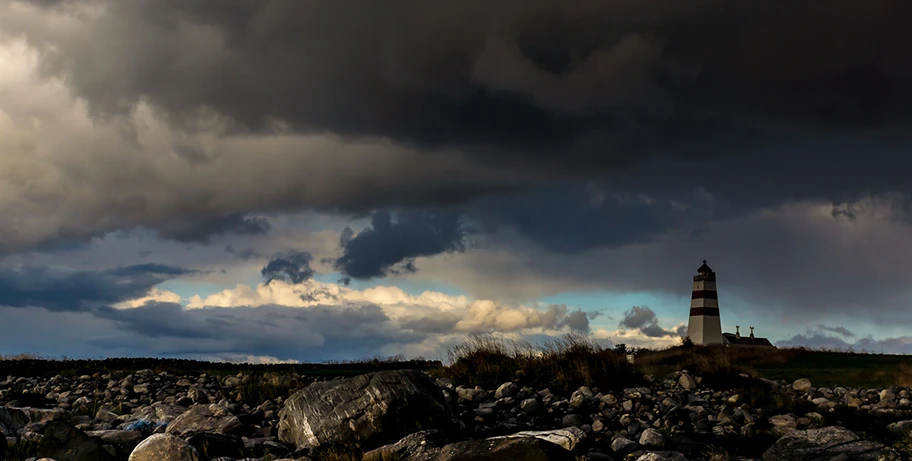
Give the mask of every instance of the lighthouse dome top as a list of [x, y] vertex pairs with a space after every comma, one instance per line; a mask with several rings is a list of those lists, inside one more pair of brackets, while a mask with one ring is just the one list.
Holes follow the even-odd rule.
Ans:
[[697, 269], [697, 273], [701, 275], [708, 275], [713, 274], [713, 272], [711, 268], [707, 265], [707, 261], [703, 259], [703, 264]]

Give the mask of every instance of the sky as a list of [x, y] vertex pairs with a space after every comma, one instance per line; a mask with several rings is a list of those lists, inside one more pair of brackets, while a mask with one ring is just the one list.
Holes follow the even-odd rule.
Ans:
[[900, 20], [912, 14], [912, 3], [889, 0], [796, 0], [781, 8], [764, 0], [461, 1], [421, 0], [314, 2], [287, 0], [139, 0], [0, 0], [0, 356], [28, 353], [52, 357], [151, 356], [258, 362], [349, 360], [378, 356], [445, 358], [449, 348], [475, 333], [538, 343], [577, 332], [607, 344], [659, 348], [677, 344], [686, 332], [692, 277], [704, 258], [717, 273], [723, 330], [748, 329], [780, 346], [807, 346], [895, 353], [912, 353], [912, 276], [908, 270], [912, 255], [912, 61], [907, 60], [912, 31]]

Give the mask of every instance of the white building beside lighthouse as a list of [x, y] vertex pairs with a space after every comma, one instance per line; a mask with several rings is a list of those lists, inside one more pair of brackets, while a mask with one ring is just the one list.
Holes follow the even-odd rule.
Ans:
[[726, 343], [722, 333], [715, 274], [704, 260], [693, 279], [692, 297], [688, 327], [688, 335], [694, 345], [718, 345]]
[[740, 333], [740, 326], [736, 326], [736, 333], [722, 333], [722, 331], [715, 272], [707, 264], [705, 259], [693, 279], [692, 297], [688, 327], [688, 335], [694, 345], [713, 345], [763, 347], [774, 347], [767, 338], [754, 337], [754, 326], [750, 327], [750, 337], [742, 337]]

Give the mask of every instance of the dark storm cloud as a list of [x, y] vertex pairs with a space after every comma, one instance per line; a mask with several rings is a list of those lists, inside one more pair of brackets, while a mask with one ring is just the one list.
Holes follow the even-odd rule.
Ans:
[[660, 233], [677, 227], [703, 224], [717, 212], [723, 211], [707, 205], [716, 205], [692, 191], [682, 190], [676, 193], [650, 196], [625, 193], [606, 197], [612, 190], [599, 190], [596, 183], [561, 182], [520, 193], [497, 196], [481, 200], [466, 208], [466, 213], [483, 228], [489, 230], [506, 227], [553, 251], [572, 253], [598, 247], [615, 247], [629, 244], [650, 242]]
[[680, 336], [680, 329], [672, 330], [666, 330], [659, 325], [655, 312], [650, 308], [646, 306], [634, 306], [624, 313], [624, 317], [619, 323], [619, 327], [629, 329], [637, 329], [647, 336], [656, 338]]
[[248, 235], [259, 235], [266, 234], [271, 230], [271, 226], [267, 218], [258, 216], [249, 216], [244, 213], [238, 213], [203, 221], [192, 221], [184, 223], [179, 222], [168, 224], [158, 227], [159, 234], [163, 237], [184, 242], [192, 242], [207, 243], [214, 236], [229, 234]]
[[315, 272], [310, 265], [313, 260], [312, 254], [307, 252], [290, 251], [283, 253], [277, 254], [262, 268], [261, 273], [265, 280], [266, 285], [275, 280], [280, 280], [294, 284], [299, 284], [310, 279], [314, 276]]
[[165, 281], [186, 275], [196, 274], [198, 271], [154, 263], [149, 263], [97, 271], [58, 270], [47, 267], [0, 267], [0, 305], [20, 308], [29, 307], [39, 307], [56, 311], [79, 311], [145, 296], [151, 288]]
[[390, 273], [408, 273], [417, 271], [413, 261], [417, 257], [464, 251], [466, 230], [460, 214], [452, 212], [404, 211], [397, 213], [395, 222], [390, 212], [381, 210], [374, 213], [371, 218], [371, 226], [356, 234], [348, 227], [342, 234], [340, 242], [343, 254], [332, 263], [334, 267], [346, 276], [356, 279], [367, 279], [384, 276]]
[[235, 119], [238, 129], [272, 133], [281, 125], [302, 132], [332, 132], [347, 136], [387, 136], [416, 145], [494, 147], [477, 151], [487, 161], [523, 158], [516, 166], [584, 172], [630, 163], [643, 153], [671, 153], [688, 156], [714, 154], [770, 139], [769, 134], [790, 135], [854, 129], [908, 120], [912, 71], [903, 46], [912, 36], [900, 20], [912, 13], [910, 4], [889, 0], [820, 2], [804, 0], [789, 3], [785, 11], [760, 0], [569, 2], [550, 0], [452, 3], [448, 1], [349, 2], [344, 6], [319, 2], [232, 0], [215, 9], [202, 0], [168, 0], [153, 2], [100, 2], [108, 7], [85, 34], [65, 40], [26, 31], [27, 37], [45, 50], [42, 65], [46, 75], [67, 76], [67, 81], [98, 116], [122, 113], [143, 98], [170, 112], [176, 122], [191, 119], [203, 106]]
[[[183, 134], [201, 130], [201, 113], [227, 116], [234, 133], [260, 139], [293, 133], [331, 134], [345, 141], [379, 139], [415, 149], [414, 155], [385, 170], [367, 162], [373, 154], [346, 158], [347, 170], [322, 158], [310, 164], [271, 169], [194, 190], [173, 191], [174, 198], [148, 208], [166, 212], [133, 215], [140, 199], [81, 204], [108, 213], [96, 219], [109, 227], [149, 224], [171, 238], [200, 242], [231, 222], [208, 222], [199, 216], [230, 216], [241, 232], [261, 230], [255, 223], [237, 223], [243, 211], [312, 208], [361, 212], [392, 207], [457, 203], [558, 178], [576, 180], [606, 176], [607, 191], [635, 197], [644, 190], [657, 204], [615, 205], [609, 196], [600, 209], [590, 212], [581, 186], [547, 187], [473, 209], [469, 216], [487, 226], [510, 226], [554, 250], [573, 251], [645, 241], [673, 226], [697, 226], [707, 212], [722, 218], [795, 200], [811, 199], [853, 204], [860, 194], [909, 189], [908, 125], [912, 96], [912, 65], [903, 48], [912, 32], [899, 21], [912, 13], [911, 4], [892, 0], [819, 2], [800, 0], [778, 9], [763, 0], [631, 1], [504, 0], [496, 3], [404, 0], [391, 3], [356, 1], [340, 5], [320, 2], [227, 0], [216, 9], [203, 0], [122, 1], [98, 0], [98, 15], [73, 14], [66, 28], [28, 16], [0, 24], [0, 36], [24, 37], [41, 51], [41, 75], [60, 77], [98, 120], [112, 120], [146, 101], [163, 112], [173, 128]], [[256, 170], [264, 153], [246, 146], [240, 150], [256, 160], [227, 162], [224, 152], [176, 139], [168, 144], [182, 167]], [[61, 237], [84, 238], [102, 224], [60, 225]], [[36, 0], [33, 5], [56, 5], [54, 14], [64, 14], [80, 5]], [[689, 195], [698, 185], [713, 196], [712, 207]], [[420, 158], [452, 162], [432, 175]], [[473, 174], [485, 167], [494, 172], [480, 180]], [[399, 271], [415, 270], [405, 259]], [[368, 277], [386, 269], [367, 268]], [[544, 206], [536, 211], [529, 201], [536, 200]]]

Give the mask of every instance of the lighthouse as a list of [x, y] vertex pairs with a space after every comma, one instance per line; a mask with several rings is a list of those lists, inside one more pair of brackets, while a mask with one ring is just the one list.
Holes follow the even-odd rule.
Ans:
[[722, 334], [715, 274], [704, 260], [693, 279], [692, 297], [688, 327], [688, 335], [694, 345], [712, 345], [723, 344], [725, 340]]

